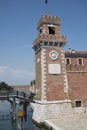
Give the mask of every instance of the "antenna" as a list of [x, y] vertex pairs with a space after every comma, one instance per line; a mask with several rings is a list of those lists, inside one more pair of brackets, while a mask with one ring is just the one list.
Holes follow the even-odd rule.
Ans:
[[48, 0], [45, 0], [46, 8], [46, 14], [48, 14]]

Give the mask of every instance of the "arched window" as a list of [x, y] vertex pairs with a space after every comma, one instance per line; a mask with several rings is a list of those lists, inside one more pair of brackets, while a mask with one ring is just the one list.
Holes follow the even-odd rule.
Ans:
[[66, 64], [71, 64], [71, 59], [70, 58], [66, 58]]
[[78, 64], [81, 65], [83, 64], [83, 58], [78, 58]]

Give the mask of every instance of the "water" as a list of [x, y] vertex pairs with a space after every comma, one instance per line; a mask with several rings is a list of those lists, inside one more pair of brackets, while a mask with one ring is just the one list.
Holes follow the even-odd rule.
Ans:
[[[7, 101], [0, 101], [0, 130], [18, 130], [18, 120], [17, 118], [16, 122], [13, 122], [10, 117], [10, 111], [11, 107], [10, 109], [10, 103]], [[32, 118], [32, 112], [30, 106], [28, 106], [27, 111], [27, 121], [26, 121], [23, 119], [24, 130], [46, 130], [46, 128], [40, 128], [35, 125], [34, 123], [33, 125]], [[17, 107], [18, 109], [18, 106]]]

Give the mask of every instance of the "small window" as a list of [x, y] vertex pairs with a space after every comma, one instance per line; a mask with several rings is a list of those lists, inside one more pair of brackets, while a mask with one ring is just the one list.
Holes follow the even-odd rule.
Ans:
[[54, 46], [58, 46], [58, 42], [56, 42], [55, 41]]
[[80, 101], [75, 101], [76, 107], [81, 107], [82, 106], [82, 102]]
[[40, 33], [42, 33], [42, 29], [40, 29]]
[[68, 57], [66, 60], [66, 64], [71, 64], [70, 61], [70, 59]]
[[44, 46], [47, 46], [48, 44], [48, 42], [46, 40], [44, 43]]
[[61, 48], [64, 44], [62, 41], [60, 44], [60, 46]]
[[78, 64], [81, 65], [83, 64], [83, 59], [82, 58], [78, 58]]
[[49, 42], [49, 46], [52, 46], [53, 44], [53, 42]]
[[54, 35], [55, 33], [55, 27], [50, 27], [48, 28], [49, 30], [49, 34], [50, 34]]

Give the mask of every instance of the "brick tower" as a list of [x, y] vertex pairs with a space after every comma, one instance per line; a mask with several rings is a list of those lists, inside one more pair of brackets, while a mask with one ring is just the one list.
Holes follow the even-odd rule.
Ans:
[[60, 30], [60, 18], [52, 16], [44, 16], [39, 20], [37, 30], [38, 28], [38, 35], [37, 39], [33, 42], [33, 47], [35, 51], [36, 61], [36, 82], [37, 96], [37, 100], [44, 100], [48, 101], [61, 100], [66, 99], [68, 94], [68, 88], [66, 72], [65, 64], [64, 47], [66, 42], [66, 38], [65, 37], [61, 35]]
[[[38, 37], [34, 40], [33, 45], [35, 51], [36, 75], [36, 103], [37, 101], [34, 113], [34, 119], [38, 121], [36, 122], [44, 122], [40, 120], [42, 119], [41, 115], [37, 120], [36, 114], [38, 116], [39, 113], [37, 112], [40, 108], [41, 113], [43, 113], [44, 116], [42, 116], [46, 119], [48, 118], [45, 112], [46, 111], [45, 110], [49, 111], [48, 107], [53, 107], [53, 106], [52, 103], [57, 104], [57, 108], [58, 106], [57, 101], [59, 104], [59, 102], [67, 100], [68, 102], [68, 86], [66, 70], [65, 60], [64, 47], [66, 43], [66, 39], [60, 32], [60, 18], [53, 16], [42, 16], [38, 23], [37, 29], [38, 31]], [[44, 106], [44, 108], [41, 107]], [[51, 104], [52, 106], [50, 106]], [[44, 112], [42, 112], [43, 110]], [[52, 114], [51, 116], [53, 116]], [[42, 105], [43, 104], [45, 105]]]

